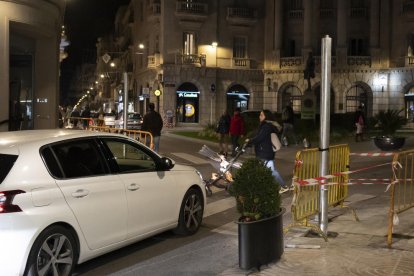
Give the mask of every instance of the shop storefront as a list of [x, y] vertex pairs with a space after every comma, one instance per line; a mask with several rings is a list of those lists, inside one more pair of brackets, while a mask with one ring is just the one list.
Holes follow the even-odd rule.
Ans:
[[248, 105], [250, 96], [250, 94], [244, 86], [240, 85], [233, 85], [228, 89], [227, 94], [227, 110], [232, 114], [235, 109], [240, 107], [241, 111], [243, 111], [248, 109]]
[[176, 92], [177, 106], [176, 114], [178, 123], [199, 123], [199, 102], [200, 92], [194, 84], [190, 83], [184, 83], [178, 88]]

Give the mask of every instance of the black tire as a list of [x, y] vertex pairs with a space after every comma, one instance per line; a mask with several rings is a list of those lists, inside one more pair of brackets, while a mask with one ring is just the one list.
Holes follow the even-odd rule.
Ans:
[[194, 188], [190, 188], [187, 192], [184, 197], [181, 205], [177, 228], [173, 231], [177, 234], [182, 235], [191, 235], [197, 232], [201, 224], [203, 218], [204, 204], [204, 200], [201, 192]]
[[63, 276], [67, 276], [71, 275], [76, 264], [77, 263], [78, 253], [77, 245], [72, 233], [62, 226], [53, 226], [44, 230], [35, 241], [29, 255], [24, 275], [33, 276], [44, 275]]

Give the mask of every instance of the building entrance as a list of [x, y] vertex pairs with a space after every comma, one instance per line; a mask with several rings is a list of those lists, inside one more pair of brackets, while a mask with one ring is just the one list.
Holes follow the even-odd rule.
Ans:
[[177, 122], [182, 123], [199, 123], [199, 95], [200, 93], [198, 89], [194, 84], [190, 83], [184, 83], [178, 88], [176, 92], [177, 104], [176, 117], [177, 115]]

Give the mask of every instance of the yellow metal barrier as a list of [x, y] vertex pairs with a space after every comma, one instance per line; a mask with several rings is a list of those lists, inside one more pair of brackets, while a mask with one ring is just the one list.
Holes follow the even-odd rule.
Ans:
[[393, 179], [392, 184], [390, 188], [390, 206], [388, 214], [388, 227], [387, 244], [390, 249], [392, 245], [392, 237], [393, 231], [394, 219], [398, 214], [403, 212], [409, 209], [414, 207], [414, 150], [408, 150], [395, 154], [393, 160], [392, 166], [393, 172]]
[[[293, 223], [284, 229], [286, 233], [290, 228], [297, 226], [302, 226], [309, 227], [319, 233], [327, 240], [327, 238], [317, 225], [309, 224], [309, 217], [315, 215], [319, 212], [320, 185], [295, 185], [294, 187], [294, 193], [291, 208]], [[293, 183], [299, 180], [315, 178], [320, 176], [320, 161], [321, 155], [319, 149], [315, 148], [299, 151], [296, 155], [294, 172], [293, 173]], [[332, 207], [336, 206], [347, 207], [342, 204], [348, 195], [348, 190], [347, 186], [343, 184], [348, 182], [348, 175], [342, 174], [330, 179], [330, 183], [335, 183], [326, 186], [328, 190], [328, 206]], [[329, 174], [344, 172], [349, 170], [349, 145], [344, 145], [329, 146], [329, 162], [330, 160]], [[355, 219], [358, 220], [355, 211], [352, 209]]]
[[154, 148], [153, 137], [151, 133], [146, 131], [136, 130], [128, 130], [120, 128], [103, 127], [97, 126], [90, 126], [88, 130], [95, 131], [123, 134], [140, 142], [144, 144], [147, 144], [149, 139], [149, 146], [152, 150]]

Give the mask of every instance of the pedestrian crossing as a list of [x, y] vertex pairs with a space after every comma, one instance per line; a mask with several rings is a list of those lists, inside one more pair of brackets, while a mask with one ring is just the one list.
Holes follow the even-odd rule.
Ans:
[[210, 164], [209, 163], [209, 161], [205, 159], [195, 156], [191, 154], [180, 152], [172, 152], [171, 154], [175, 156], [190, 162], [196, 165]]

